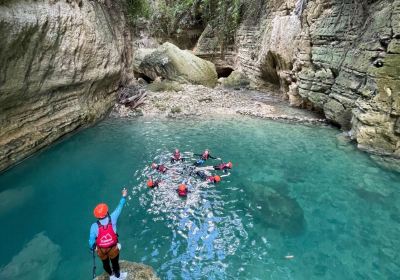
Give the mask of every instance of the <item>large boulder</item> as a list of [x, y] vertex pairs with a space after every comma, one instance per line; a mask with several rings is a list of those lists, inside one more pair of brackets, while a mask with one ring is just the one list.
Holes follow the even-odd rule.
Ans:
[[165, 79], [182, 83], [191, 83], [204, 85], [210, 87], [214, 87], [217, 82], [217, 72], [214, 64], [210, 62], [193, 55], [191, 51], [183, 50], [168, 42], [155, 49], [139, 49], [134, 54], [134, 61], [133, 65], [134, 71], [145, 75], [154, 80], [158, 77], [161, 77]]
[[248, 88], [250, 85], [250, 81], [247, 77], [246, 75], [239, 71], [233, 71], [227, 78], [223, 78], [221, 82], [222, 85], [226, 88], [231, 88], [235, 89]]
[[[149, 266], [132, 262], [122, 260], [121, 262], [120, 260], [120, 266], [121, 272], [126, 272], [128, 273], [126, 278], [124, 279], [129, 280], [159, 280], [152, 268]], [[103, 274], [95, 278], [97, 280], [106, 280], [110, 279], [108, 274], [104, 272]]]
[[306, 224], [305, 222], [303, 209], [295, 199], [290, 197], [282, 191], [275, 190], [274, 188], [260, 184], [253, 186], [257, 189], [257, 193], [252, 193], [250, 199], [256, 207], [252, 207], [253, 216], [262, 223], [267, 225], [272, 228], [278, 230], [282, 233], [288, 235], [297, 235], [304, 232]]

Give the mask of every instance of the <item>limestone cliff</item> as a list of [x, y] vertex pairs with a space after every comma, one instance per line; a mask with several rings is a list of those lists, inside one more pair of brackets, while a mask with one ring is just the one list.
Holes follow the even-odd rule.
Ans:
[[369, 1], [337, 0], [288, 0], [284, 1], [264, 0], [245, 1], [242, 21], [236, 35], [236, 41], [227, 51], [223, 58], [215, 52], [212, 30], [208, 27], [200, 38], [196, 50], [199, 55], [214, 61], [218, 67], [230, 67], [243, 72], [257, 85], [276, 85], [293, 106], [301, 106], [323, 111], [326, 117], [344, 130], [349, 131], [352, 137], [357, 141], [360, 148], [383, 154], [389, 154], [400, 158], [400, 0], [374, 0]]
[[46, 0], [31, 1], [27, 0], [2, 0], [0, 4], [0, 170], [5, 168], [79, 127], [95, 121], [106, 113], [116, 98], [114, 93], [127, 78], [125, 70], [131, 59], [131, 33], [127, 30], [123, 14], [119, 11], [118, 2], [110, 1], [67, 0], [68, 1]]

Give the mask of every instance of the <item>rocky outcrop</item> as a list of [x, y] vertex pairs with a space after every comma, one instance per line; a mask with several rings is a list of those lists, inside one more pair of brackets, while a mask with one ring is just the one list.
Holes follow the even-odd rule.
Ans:
[[134, 71], [146, 76], [153, 80], [157, 79], [159, 77], [172, 81], [184, 83], [190, 83], [203, 85], [211, 87], [215, 86], [217, 81], [217, 73], [214, 65], [208, 61], [202, 59], [193, 55], [191, 51], [183, 50], [168, 42], [155, 49], [140, 49], [134, 52]]
[[118, 2], [105, 1], [72, 0], [68, 1], [47, 0], [31, 1], [19, 0], [15, 1], [2, 1], [0, 5], [0, 145], [0, 171], [77, 128], [93, 122], [105, 114], [114, 103], [116, 89], [129, 78], [124, 71], [130, 63], [131, 51], [131, 35], [127, 29], [123, 15], [119, 10]]
[[[159, 280], [155, 273], [151, 267], [145, 265], [132, 262], [130, 262], [122, 260], [120, 263], [121, 272], [126, 272], [128, 273], [126, 278], [124, 279], [129, 280]], [[95, 278], [97, 280], [107, 280], [110, 278], [108, 274], [104, 273], [102, 275]]]
[[[351, 130], [352, 137], [357, 141], [360, 148], [371, 151], [400, 157], [400, 117], [399, 112], [400, 96], [400, 0], [354, 1], [322, 0], [293, 0], [279, 1], [253, 0], [245, 3], [242, 22], [237, 32], [235, 44], [226, 50], [225, 64], [244, 73], [252, 80], [254, 86], [276, 85], [292, 105], [310, 108], [324, 112], [326, 118], [346, 131]], [[220, 65], [225, 65], [212, 43], [212, 30], [206, 29], [201, 37], [195, 50], [201, 55]]]

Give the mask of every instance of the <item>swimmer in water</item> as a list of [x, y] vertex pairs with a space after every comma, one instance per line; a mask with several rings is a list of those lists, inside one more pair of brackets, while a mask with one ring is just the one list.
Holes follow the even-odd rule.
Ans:
[[220, 160], [220, 158], [216, 158], [212, 156], [211, 155], [208, 149], [207, 149], [201, 154], [194, 154], [195, 156], [199, 156], [200, 158], [193, 164], [196, 166], [200, 166], [204, 164], [208, 159], [213, 159]]
[[175, 149], [175, 151], [172, 156], [171, 159], [171, 163], [177, 162], [179, 161], [183, 161], [181, 162], [185, 161], [185, 158], [182, 157], [180, 153], [179, 149]]
[[161, 183], [161, 180], [157, 179], [155, 181], [151, 178], [153, 177], [149, 177], [149, 181], [148, 179], [147, 184], [148, 187], [153, 189], [154, 188], [159, 187]]
[[214, 176], [213, 176], [207, 172], [199, 170], [199, 171], [196, 172], [196, 176], [197, 175], [203, 180], [207, 183], [219, 183], [221, 180], [221, 176], [216, 175]]
[[211, 166], [199, 167], [196, 168], [196, 171], [203, 170], [203, 171], [206, 170], [208, 171], [213, 170], [224, 171], [225, 173], [230, 169], [232, 168], [232, 163], [230, 162], [226, 163], [221, 163], [215, 166]]
[[179, 185], [177, 191], [179, 196], [182, 197], [187, 197], [188, 191], [188, 190], [187, 186], [183, 183]]
[[168, 169], [165, 165], [161, 164], [152, 163], [151, 168], [152, 166], [152, 169], [156, 170], [161, 173], [165, 173]]

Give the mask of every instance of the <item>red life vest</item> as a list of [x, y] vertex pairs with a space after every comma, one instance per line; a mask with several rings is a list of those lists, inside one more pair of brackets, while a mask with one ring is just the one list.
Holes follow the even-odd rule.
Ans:
[[167, 168], [163, 165], [158, 165], [157, 170], [162, 173], [165, 173], [167, 170]]
[[210, 176], [206, 179], [210, 182], [213, 183], [215, 183], [215, 179], [214, 176]]
[[108, 214], [108, 220], [109, 218], [108, 224], [104, 226], [99, 222], [101, 221], [97, 221], [98, 229], [98, 235], [96, 239], [96, 246], [100, 248], [108, 248], [112, 247], [118, 243], [118, 237], [114, 230], [112, 226], [111, 218]]
[[187, 196], [187, 189], [183, 189], [185, 190], [178, 190], [178, 195], [181, 196]]
[[209, 158], [210, 154], [208, 153], [209, 154], [203, 153], [202, 155], [202, 159], [207, 160]]

